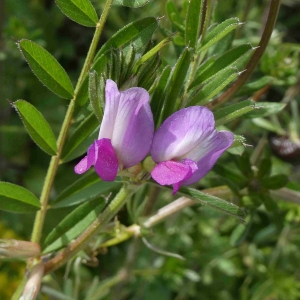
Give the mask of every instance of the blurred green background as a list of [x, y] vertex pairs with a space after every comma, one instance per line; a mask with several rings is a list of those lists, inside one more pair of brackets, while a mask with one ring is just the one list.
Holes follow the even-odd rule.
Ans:
[[[148, 240], [159, 248], [185, 256], [185, 261], [161, 255], [150, 250], [140, 241], [131, 240], [102, 252], [97, 257], [99, 265], [94, 267], [76, 263], [72, 265], [68, 279], [61, 283], [62, 271], [45, 278], [44, 299], [83, 299], [102, 282], [107, 283], [98, 299], [177, 299], [190, 299], [295, 300], [300, 298], [300, 199], [295, 196], [294, 203], [282, 199], [276, 202], [278, 207], [273, 211], [261, 206], [248, 209], [247, 225], [240, 224], [236, 219], [205, 207], [190, 207], [154, 228]], [[24, 99], [35, 105], [43, 113], [57, 137], [66, 109], [66, 101], [59, 98], [43, 86], [33, 74], [18, 50], [16, 41], [24, 38], [32, 40], [44, 47], [57, 58], [67, 71], [74, 83], [77, 79], [93, 34], [93, 29], [83, 27], [66, 18], [52, 0], [1, 0], [0, 8], [0, 180], [15, 183], [25, 187], [39, 196], [50, 158], [36, 146], [25, 131], [19, 118], [9, 102]], [[299, 72], [300, 33], [300, 4], [298, 0], [287, 0], [282, 2], [277, 24], [266, 52], [252, 78], [258, 79], [264, 76], [271, 76], [273, 80], [254, 96], [263, 101], [286, 101], [288, 107], [275, 118], [268, 119], [266, 123], [242, 119], [230, 125], [231, 130], [246, 137], [246, 143], [255, 146], [246, 150], [250, 157], [257, 149], [256, 145], [263, 145], [264, 156], [271, 160], [273, 174], [286, 174], [289, 179], [288, 188], [300, 192], [300, 161], [299, 130], [300, 81]], [[230, 17], [239, 17], [246, 24], [234, 34], [238, 42], [251, 42], [254, 46], [258, 43], [266, 16], [269, 1], [253, 0], [228, 0], [219, 2], [215, 11], [215, 22], [221, 22]], [[135, 9], [114, 6], [108, 19], [100, 44], [125, 25], [137, 19], [148, 16], [163, 17], [162, 25], [172, 30], [172, 25], [166, 16], [165, 1], [152, 0], [147, 6]], [[28, 240], [30, 236], [34, 215], [19, 215], [0, 211], [0, 238], [18, 238]], [[21, 262], [0, 261], [0, 299], [9, 299], [23, 273], [25, 265]], [[73, 172], [74, 161], [63, 165], [59, 169], [53, 193], [57, 194], [77, 178]], [[49, 232], [72, 208], [49, 211], [44, 232]], [[222, 176], [217, 166], [201, 183], [201, 187], [213, 187]], [[122, 267], [130, 271], [129, 280], [116, 284], [110, 284]], [[170, 202], [170, 193], [162, 192], [159, 198], [153, 205], [154, 210]], [[172, 63], [176, 48], [170, 46], [162, 51], [162, 57]], [[131, 224], [131, 218], [124, 211], [119, 215], [123, 224]], [[98, 12], [102, 11], [104, 1], [91, 0]], [[159, 42], [164, 35], [158, 30], [153, 38]], [[183, 1], [174, 1], [180, 10], [184, 6]], [[275, 142], [276, 138], [282, 138], [279, 149]], [[286, 153], [282, 147], [293, 147]], [[237, 169], [236, 164], [232, 163], [228, 167]], [[53, 294], [54, 289], [61, 294]], [[229, 155], [224, 162], [230, 161]]]

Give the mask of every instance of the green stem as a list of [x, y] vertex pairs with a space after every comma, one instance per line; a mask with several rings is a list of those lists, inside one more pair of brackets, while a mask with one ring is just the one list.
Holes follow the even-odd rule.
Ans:
[[125, 184], [119, 192], [107, 207], [87, 229], [72, 243], [60, 253], [45, 264], [45, 273], [49, 273], [58, 268], [67, 262], [71, 258], [79, 252], [86, 244], [89, 241], [97, 234], [99, 230], [109, 222], [118, 212], [124, 205], [131, 195], [136, 192], [139, 186], [133, 185], [129, 185]]
[[101, 35], [108, 16], [113, 0], [107, 0], [100, 18], [96, 26], [96, 30], [89, 49], [86, 59], [79, 78], [78, 81], [77, 85], [75, 89], [75, 98], [78, 91], [86, 75], [89, 70], [95, 55], [96, 49]]
[[270, 6], [269, 13], [266, 25], [259, 44], [253, 55], [247, 65], [244, 71], [239, 78], [225, 93], [215, 100], [207, 105], [211, 109], [216, 107], [230, 99], [246, 82], [249, 78], [258, 64], [261, 58], [265, 51], [269, 41], [276, 22], [277, 17], [280, 5], [280, 0], [272, 0]]
[[67, 135], [68, 130], [70, 126], [75, 103], [75, 98], [71, 100], [71, 101], [66, 114], [59, 136], [57, 141], [58, 149], [57, 155], [52, 157], [50, 163], [44, 183], [40, 199], [41, 205], [41, 210], [37, 212], [34, 224], [31, 241], [37, 243], [41, 242], [40, 241], [43, 227], [45, 218], [47, 211], [48, 202], [50, 194], [56, 173], [59, 163], [60, 158], [65, 140]]
[[57, 149], [58, 147], [57, 155], [52, 157], [50, 163], [44, 183], [42, 191], [40, 200], [41, 204], [41, 209], [36, 215], [32, 235], [31, 241], [37, 243], [41, 242], [40, 241], [43, 227], [47, 210], [48, 202], [50, 194], [58, 167], [61, 155], [63, 148], [72, 119], [73, 114], [76, 101], [76, 97], [78, 92], [87, 73], [94, 58], [97, 46], [105, 23], [112, 4], [113, 0], [107, 0], [103, 11], [98, 23], [97, 23], [95, 32], [84, 64], [82, 70], [75, 88], [74, 96], [70, 103], [64, 120], [62, 126], [57, 142]]

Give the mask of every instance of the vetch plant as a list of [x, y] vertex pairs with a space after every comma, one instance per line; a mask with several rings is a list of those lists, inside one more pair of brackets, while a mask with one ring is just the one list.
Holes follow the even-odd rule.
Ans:
[[[245, 140], [232, 120], [238, 121], [242, 118], [259, 118], [272, 108], [272, 114], [279, 112], [285, 106], [267, 102], [263, 102], [263, 110], [259, 110], [253, 95], [259, 88], [240, 90], [253, 72], [266, 48], [274, 27], [279, 7], [279, 0], [271, 0], [264, 31], [258, 47], [254, 47], [244, 40], [239, 40], [234, 44], [234, 31], [244, 24], [235, 17], [214, 24], [213, 0], [195, 0], [185, 1], [181, 12], [171, 0], [166, 5], [169, 24], [155, 17], [145, 17], [129, 23], [99, 45], [100, 37], [112, 6], [112, 0], [106, 0], [100, 19], [90, 0], [56, 0], [57, 5], [70, 19], [84, 26], [95, 28], [95, 32], [78, 80], [74, 88], [70, 77], [54, 56], [38, 44], [26, 39], [18, 41], [18, 46], [32, 71], [45, 86], [59, 97], [70, 101], [57, 138], [46, 118], [34, 106], [23, 99], [12, 102], [33, 141], [51, 158], [40, 197], [19, 185], [0, 181], [0, 210], [18, 213], [36, 213], [30, 242], [17, 241], [17, 245], [31, 245], [36, 250], [17, 256], [27, 258], [27, 274], [12, 299], [36, 299], [44, 275], [53, 272], [66, 264], [75, 273], [74, 292], [67, 296], [62, 293], [67, 287], [55, 292], [58, 298], [91, 299], [102, 299], [111, 288], [129, 279], [134, 273], [132, 269], [132, 257], [138, 257], [138, 250], [134, 241], [128, 252], [128, 260], [115, 276], [104, 282], [94, 294], [96, 282], [80, 290], [81, 263], [94, 262], [101, 249], [116, 245], [132, 237], [141, 238], [153, 250], [166, 255], [170, 253], [153, 246], [145, 239], [152, 227], [191, 205], [206, 205], [236, 218], [243, 223], [248, 212], [252, 215], [255, 208], [263, 204], [268, 209], [275, 211], [271, 196], [279, 194], [270, 190], [277, 189], [283, 194], [282, 188], [288, 179], [279, 175], [275, 184], [269, 184], [271, 164], [266, 161], [267, 171], [260, 171], [262, 151], [250, 159], [245, 151]], [[45, 230], [47, 212], [59, 208], [66, 208], [63, 218]], [[61, 191], [55, 188], [58, 180], [73, 169], [78, 175], [76, 180]], [[157, 4], [145, 1], [117, 0], [118, 4], [133, 7]], [[132, 218], [125, 221], [117, 219], [118, 212], [125, 207], [124, 213]], [[5, 240], [2, 246], [3, 253], [8, 256], [7, 249], [16, 243]], [[52, 295], [46, 281], [42, 293]], [[171, 200], [168, 204], [156, 212], [156, 206]], [[217, 176], [216, 183], [212, 183], [210, 174]], [[59, 167], [64, 175], [57, 177]], [[162, 188], [167, 190], [167, 197], [161, 192]], [[207, 174], [209, 179], [199, 182]], [[242, 175], [235, 171], [235, 164]], [[171, 195], [169, 185], [174, 187]], [[173, 199], [178, 193], [182, 197]], [[183, 238], [179, 243], [190, 239]]]

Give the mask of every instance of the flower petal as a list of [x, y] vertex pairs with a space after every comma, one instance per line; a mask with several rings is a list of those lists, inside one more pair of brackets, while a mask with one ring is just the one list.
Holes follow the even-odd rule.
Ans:
[[95, 164], [95, 169], [97, 173], [101, 178], [102, 180], [109, 181], [113, 181], [116, 177], [118, 170], [118, 160], [115, 153], [110, 140], [105, 138], [96, 141], [96, 146], [95, 144], [96, 152], [97, 156]]
[[117, 150], [118, 156], [123, 164], [125, 168], [127, 168], [135, 165], [142, 161], [150, 151], [154, 133], [154, 126], [153, 117], [150, 106], [147, 102], [143, 106], [136, 110], [135, 114], [132, 116], [122, 140], [114, 137], [114, 144]]
[[86, 172], [95, 162], [95, 142], [89, 147], [87, 155], [76, 165], [74, 169], [75, 173], [80, 174], [82, 174]]
[[136, 165], [138, 163], [146, 156], [150, 149], [153, 137], [154, 129], [154, 125], [153, 118], [149, 103], [149, 94], [144, 88], [132, 88], [122, 92], [119, 92], [115, 83], [111, 80], [107, 80], [106, 87], [106, 105], [105, 107], [104, 116], [99, 135], [99, 139], [104, 138], [110, 138], [115, 151], [120, 163], [126, 168]]
[[[151, 152], [152, 157], [155, 162], [159, 162], [173, 159], [180, 160], [186, 158], [197, 161], [197, 155], [192, 157], [187, 155], [190, 152], [196, 147], [202, 144], [202, 141], [210, 138], [211, 134], [215, 132], [215, 124], [214, 117], [211, 111], [205, 107], [197, 106], [192, 106], [178, 111], [165, 120], [154, 136]], [[199, 156], [199, 150], [197, 149], [198, 156]], [[205, 156], [205, 152], [202, 156]]]
[[104, 113], [101, 125], [99, 134], [98, 139], [107, 138], [111, 139], [113, 135], [114, 128], [117, 118], [120, 97], [120, 93], [117, 86], [115, 82], [109, 79], [106, 81], [105, 92], [105, 106]]
[[196, 182], [199, 180], [209, 172], [223, 152], [231, 146], [234, 140], [234, 136], [231, 132], [225, 131], [219, 131], [221, 132], [217, 132], [217, 133], [211, 141], [209, 148], [209, 153], [208, 153], [197, 162], [198, 169], [194, 172], [194, 173], [189, 179], [185, 179], [182, 183], [184, 185], [188, 185]]
[[151, 174], [152, 178], [156, 181], [161, 185], [173, 185], [173, 195], [177, 192], [183, 180], [190, 178], [197, 169], [197, 164], [190, 160], [185, 160], [181, 162], [171, 161], [167, 161], [159, 163], [152, 171]]

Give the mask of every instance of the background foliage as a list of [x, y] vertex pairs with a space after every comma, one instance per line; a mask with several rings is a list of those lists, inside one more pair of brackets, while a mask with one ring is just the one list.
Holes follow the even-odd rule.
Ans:
[[[299, 267], [300, 255], [299, 225], [300, 221], [299, 116], [299, 98], [300, 6], [297, 0], [283, 1], [276, 26], [265, 54], [250, 81], [237, 94], [239, 100], [251, 99], [259, 103], [274, 102], [285, 105], [284, 110], [269, 106], [255, 115], [247, 114], [225, 125], [236, 134], [244, 136], [248, 145], [242, 156], [243, 149], [233, 148], [196, 187], [202, 189], [227, 184], [231, 190], [230, 199], [247, 211], [246, 224], [242, 224], [239, 220], [205, 206], [189, 207], [155, 227], [145, 235], [148, 242], [160, 249], [183, 256], [185, 261], [157, 253], [149, 248], [139, 239], [133, 238], [112, 247], [96, 248], [97, 243], [91, 243], [90, 248], [69, 263], [68, 267], [45, 277], [42, 290], [44, 299], [252, 299], [300, 299]], [[27, 133], [17, 113], [7, 100], [25, 99], [41, 111], [57, 137], [66, 109], [66, 101], [53, 94], [38, 81], [19, 52], [16, 42], [24, 38], [30, 40], [47, 49], [64, 67], [74, 84], [82, 66], [93, 34], [90, 28], [78, 25], [64, 16], [53, 1], [32, 0], [28, 1], [7, 0], [0, 3], [0, 28], [2, 33], [0, 43], [0, 123], [1, 144], [0, 180], [22, 185], [39, 197], [50, 158], [35, 144]], [[172, 33], [178, 31], [169, 44], [160, 51], [160, 63], [154, 54], [151, 67], [162, 68], [167, 64], [174, 66], [185, 44], [183, 26], [188, 2], [180, 1], [151, 1], [147, 6], [133, 9], [118, 5], [113, 6], [100, 42], [100, 46], [120, 29], [129, 23], [145, 17], [165, 17], [160, 20], [161, 29], [155, 31], [153, 38], [155, 45]], [[268, 1], [230, 1], [220, 1], [213, 12], [213, 21], [218, 24], [229, 18], [239, 17], [245, 24], [230, 33], [208, 50], [209, 55], [219, 57], [232, 47], [250, 43], [257, 46], [266, 18]], [[59, 209], [49, 210], [45, 224], [45, 236], [75, 208], [69, 204], [80, 204], [84, 196], [63, 191], [78, 179], [73, 170], [75, 162], [70, 160], [85, 152], [86, 144], [74, 154], [71, 141], [64, 151], [63, 158], [66, 162], [60, 166], [51, 196]], [[141, 215], [145, 216], [170, 203], [172, 199], [170, 192], [147, 185], [132, 199], [126, 210], [122, 210], [112, 225], [113, 229], [99, 237], [98, 243], [122, 233], [122, 225], [130, 225], [138, 220]], [[0, 210], [0, 238], [12, 237], [29, 240], [35, 214], [20, 215]], [[9, 299], [23, 274], [24, 266], [23, 262], [0, 261], [0, 296]], [[116, 187], [99, 185], [93, 174], [88, 174], [95, 183], [85, 193], [91, 195], [106, 195]], [[85, 111], [78, 112], [72, 132], [91, 110], [87, 106]], [[145, 66], [139, 70], [140, 86], [151, 87], [151, 82], [143, 81], [143, 73], [148, 71]], [[98, 121], [92, 116], [84, 129], [93, 132]], [[93, 0], [97, 12], [103, 11], [103, 1]], [[141, 200], [149, 192], [151, 206], [144, 206]], [[107, 72], [114, 77], [113, 64], [109, 64]], [[243, 61], [237, 67], [239, 72], [243, 71]], [[111, 61], [119, 54], [112, 51]], [[219, 125], [225, 124], [220, 113]], [[47, 151], [54, 151], [48, 144]], [[284, 186], [286, 190], [276, 190]]]

